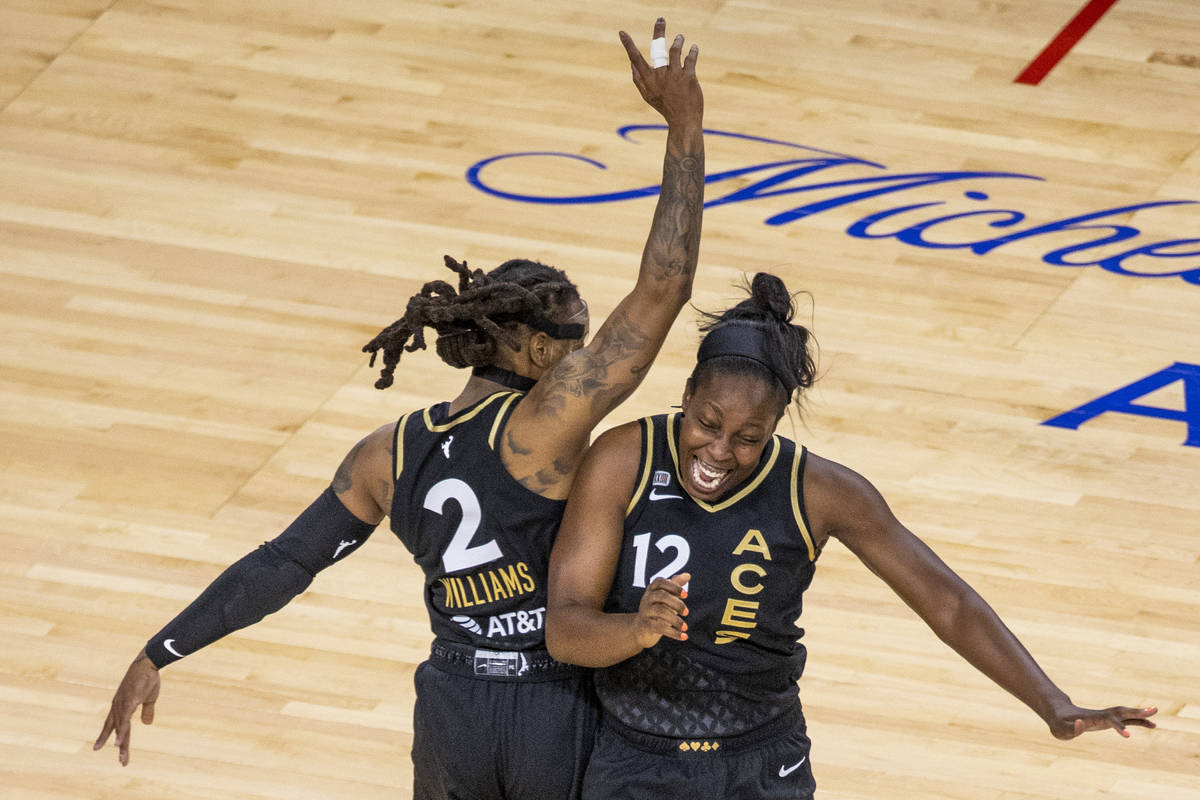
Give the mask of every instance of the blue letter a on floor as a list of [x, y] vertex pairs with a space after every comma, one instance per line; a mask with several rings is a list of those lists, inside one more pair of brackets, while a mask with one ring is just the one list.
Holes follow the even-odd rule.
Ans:
[[[1183, 444], [1187, 446], [1200, 447], [1200, 365], [1188, 364], [1178, 362], [1169, 367], [1042, 423], [1051, 426], [1073, 429], [1103, 413], [1120, 413], [1175, 420], [1185, 422], [1188, 427], [1187, 437]], [[1184, 381], [1184, 411], [1138, 404], [1133, 401], [1177, 381]]]

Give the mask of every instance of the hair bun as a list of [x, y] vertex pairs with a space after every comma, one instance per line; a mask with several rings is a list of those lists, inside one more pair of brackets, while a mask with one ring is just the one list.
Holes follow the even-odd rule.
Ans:
[[791, 296], [782, 280], [778, 277], [769, 273], [759, 272], [753, 276], [750, 288], [751, 297], [752, 301], [763, 309], [770, 317], [779, 322], [786, 323], [790, 322], [794, 313], [794, 308]]

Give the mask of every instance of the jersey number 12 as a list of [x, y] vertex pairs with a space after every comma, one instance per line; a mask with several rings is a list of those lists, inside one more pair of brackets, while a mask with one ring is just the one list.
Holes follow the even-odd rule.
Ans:
[[648, 532], [634, 536], [632, 541], [635, 552], [633, 587], [644, 588], [656, 578], [668, 578], [680, 572], [690, 559], [690, 547], [686, 539], [679, 535], [671, 534], [663, 536], [654, 543], [659, 552], [664, 553], [669, 549], [676, 551], [673, 560], [666, 566], [647, 579], [647, 563], [652, 534]]

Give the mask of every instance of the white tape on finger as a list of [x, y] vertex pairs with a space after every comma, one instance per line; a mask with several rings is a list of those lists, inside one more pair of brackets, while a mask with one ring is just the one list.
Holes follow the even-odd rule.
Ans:
[[650, 52], [651, 64], [653, 68], [658, 68], [667, 66], [669, 62], [666, 41], [664, 37], [660, 37], [652, 40], [650, 47]]

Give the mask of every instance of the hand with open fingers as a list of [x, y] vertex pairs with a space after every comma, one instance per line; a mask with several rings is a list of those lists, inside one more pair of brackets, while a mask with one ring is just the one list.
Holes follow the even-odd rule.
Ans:
[[[695, 70], [699, 49], [695, 43], [691, 46], [685, 59], [682, 55], [684, 36], [678, 33], [670, 46], [667, 64], [653, 68], [645, 59], [629, 34], [622, 30], [619, 35], [628, 55], [632, 67], [633, 81], [645, 101], [659, 112], [669, 124], [679, 124], [689, 120], [697, 122], [702, 119], [703, 107], [703, 96]], [[654, 25], [653, 40], [665, 38], [666, 22], [661, 16]]]
[[1153, 729], [1157, 725], [1148, 718], [1157, 713], [1157, 708], [1112, 707], [1105, 709], [1088, 709], [1072, 706], [1061, 711], [1050, 722], [1051, 733], [1058, 739], [1069, 740], [1088, 732], [1113, 729], [1128, 739], [1130, 734], [1126, 727], [1135, 726]]
[[688, 639], [687, 624], [684, 620], [688, 613], [688, 609], [684, 601], [687, 596], [686, 585], [690, 579], [690, 573], [680, 573], [669, 579], [659, 578], [654, 579], [643, 594], [635, 620], [636, 639], [639, 645], [644, 648], [654, 646], [663, 635], [681, 641]]
[[141, 721], [147, 725], [153, 722], [155, 705], [160, 689], [159, 671], [148, 658], [143, 650], [129, 667], [113, 698], [110, 709], [101, 732], [92, 749], [99, 750], [105, 746], [111, 734], [115, 731], [120, 763], [124, 766], [128, 764], [132, 715], [138, 706], [142, 706]]

